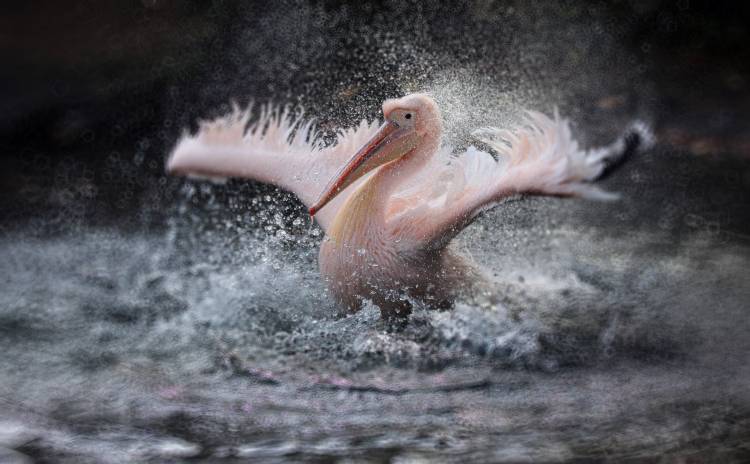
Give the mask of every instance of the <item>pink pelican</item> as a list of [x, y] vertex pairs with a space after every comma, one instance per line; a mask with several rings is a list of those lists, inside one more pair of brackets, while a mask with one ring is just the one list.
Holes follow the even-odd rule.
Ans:
[[648, 143], [649, 136], [644, 125], [638, 124], [609, 146], [582, 151], [572, 136], [568, 121], [556, 114], [551, 118], [538, 112], [527, 112], [524, 123], [512, 129], [485, 128], [474, 132], [476, 138], [495, 151], [498, 159], [472, 145], [461, 155], [442, 143], [443, 129], [439, 107], [428, 94], [413, 94], [385, 101], [382, 107], [384, 120], [381, 126], [363, 120], [357, 127], [339, 131], [336, 144], [324, 145], [312, 121], [307, 121], [287, 110], [264, 108], [257, 122], [250, 124], [250, 109], [241, 112], [236, 106], [231, 114], [202, 124], [197, 134], [184, 134], [166, 162], [169, 173], [213, 178], [238, 177], [269, 183], [294, 193], [308, 208], [326, 234], [319, 252], [319, 268], [333, 296], [347, 311], [358, 311], [366, 299], [378, 306], [384, 319], [409, 313], [412, 301], [421, 301], [432, 307], [449, 307], [457, 296], [472, 291], [483, 275], [449, 246], [452, 239], [483, 211], [516, 194], [535, 194], [608, 200], [616, 197], [592, 184], [641, 144]]

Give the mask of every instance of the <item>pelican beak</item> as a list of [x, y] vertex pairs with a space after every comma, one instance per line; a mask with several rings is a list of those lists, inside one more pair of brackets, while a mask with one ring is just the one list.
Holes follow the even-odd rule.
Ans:
[[417, 135], [413, 128], [402, 128], [395, 122], [386, 120], [370, 140], [363, 145], [329, 182], [314, 205], [309, 210], [309, 214], [313, 216], [348, 186], [375, 168], [401, 157], [416, 147]]

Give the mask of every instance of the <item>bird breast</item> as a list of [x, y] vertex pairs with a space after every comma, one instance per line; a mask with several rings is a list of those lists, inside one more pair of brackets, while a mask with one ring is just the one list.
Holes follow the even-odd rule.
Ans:
[[385, 223], [383, 199], [378, 197], [376, 183], [370, 179], [352, 193], [336, 216], [321, 247], [319, 258], [319, 267], [330, 288], [338, 299], [345, 302], [354, 297], [374, 299], [377, 295], [387, 291], [398, 290], [408, 279], [410, 272], [405, 270], [411, 267], [406, 259], [399, 253], [398, 245], [386, 230]]

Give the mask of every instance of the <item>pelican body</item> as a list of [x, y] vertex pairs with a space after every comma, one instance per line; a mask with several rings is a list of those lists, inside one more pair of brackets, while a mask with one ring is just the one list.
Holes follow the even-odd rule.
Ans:
[[230, 115], [202, 124], [197, 134], [184, 134], [167, 161], [168, 172], [203, 177], [241, 177], [274, 184], [295, 193], [325, 232], [319, 255], [319, 268], [333, 296], [346, 311], [357, 311], [367, 299], [379, 307], [384, 317], [408, 315], [413, 301], [421, 301], [434, 308], [448, 308], [459, 294], [473, 291], [483, 275], [449, 247], [451, 240], [481, 212], [518, 193], [561, 196], [576, 196], [606, 200], [617, 197], [600, 189], [592, 183], [639, 145], [651, 140], [644, 125], [635, 123], [625, 135], [607, 147], [580, 151], [566, 119], [528, 111], [523, 125], [507, 130], [488, 128], [474, 132], [476, 137], [496, 152], [498, 159], [472, 146], [457, 156], [443, 142], [442, 118], [437, 103], [427, 94], [411, 94], [399, 99], [386, 100], [383, 105], [384, 122], [380, 126], [363, 120], [356, 128], [340, 131], [335, 145], [323, 146], [314, 124], [286, 110], [263, 109], [257, 122], [249, 124], [251, 111], [235, 109]]

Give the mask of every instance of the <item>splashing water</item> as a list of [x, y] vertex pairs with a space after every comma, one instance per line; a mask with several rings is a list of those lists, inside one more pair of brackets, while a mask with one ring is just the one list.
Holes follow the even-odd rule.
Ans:
[[[234, 98], [249, 96], [306, 104], [328, 132], [375, 114], [382, 98], [428, 90], [444, 110], [449, 141], [459, 148], [472, 144], [471, 130], [489, 124], [511, 126], [524, 106], [547, 111], [559, 104], [592, 140], [609, 138], [635, 116], [642, 116], [652, 94], [632, 56], [618, 46], [619, 34], [596, 9], [455, 2], [450, 11], [429, 12], [410, 2], [390, 3], [391, 13], [354, 22], [349, 10], [274, 2], [261, 14], [242, 6], [228, 36], [207, 45], [206, 62], [168, 82], [159, 137], [150, 133], [133, 143], [127, 130], [127, 147], [106, 152], [103, 180], [96, 184], [75, 161], [56, 170], [50, 190], [28, 188], [28, 195], [50, 198], [54, 214], [36, 217], [26, 225], [0, 225], [0, 461], [22, 462], [28, 455], [45, 462], [283, 461], [486, 462], [684, 459], [747, 462], [750, 436], [750, 323], [748, 319], [750, 244], [742, 202], [748, 185], [745, 165], [720, 165], [683, 157], [659, 148], [610, 181], [624, 199], [614, 204], [535, 198], [509, 202], [484, 215], [458, 237], [455, 247], [486, 271], [493, 284], [489, 291], [441, 312], [418, 306], [401, 326], [386, 324], [371, 303], [356, 315], [340, 316], [317, 271], [317, 251], [322, 235], [288, 194], [232, 181], [222, 186], [162, 179], [154, 187], [143, 171], [151, 162], [160, 171], [163, 156], [185, 125]], [[122, 218], [103, 193], [97, 208], [119, 215], [113, 226], [87, 224], [83, 199], [121, 177], [130, 185], [110, 198], [117, 208], [139, 197], [135, 213]], [[634, 86], [640, 97], [617, 114], [592, 110], [593, 100]], [[741, 180], [728, 197], [722, 183], [730, 174]], [[165, 217], [166, 227], [139, 227], [152, 216]], [[718, 205], [736, 213], [716, 221]]]
[[[482, 219], [461, 237], [458, 247], [491, 274], [504, 305], [492, 307], [480, 301], [458, 303], [453, 311], [438, 312], [418, 307], [403, 328], [387, 327], [372, 304], [358, 314], [340, 318], [316, 271], [315, 254], [319, 233], [292, 219], [288, 225], [270, 210], [260, 213], [262, 226], [237, 230], [232, 221], [221, 226], [184, 208], [165, 234], [124, 234], [116, 230], [87, 230], [79, 234], [48, 239], [9, 235], [2, 240], [4, 287], [2, 294], [2, 393], [6, 409], [2, 432], [29, 443], [17, 449], [111, 462], [200, 456], [278, 459], [351, 455], [480, 457], [484, 459], [570, 459], [607, 453], [652, 455], [700, 448], [721, 435], [730, 444], [747, 438], [747, 342], [743, 312], [750, 285], [732, 278], [748, 264], [748, 247], [739, 243], [721, 244], [701, 231], [677, 246], [667, 246], [662, 233], [633, 232], [628, 241], [578, 221], [575, 209], [602, 207], [547, 200], [511, 203]], [[696, 425], [711, 423], [710, 432]]]

